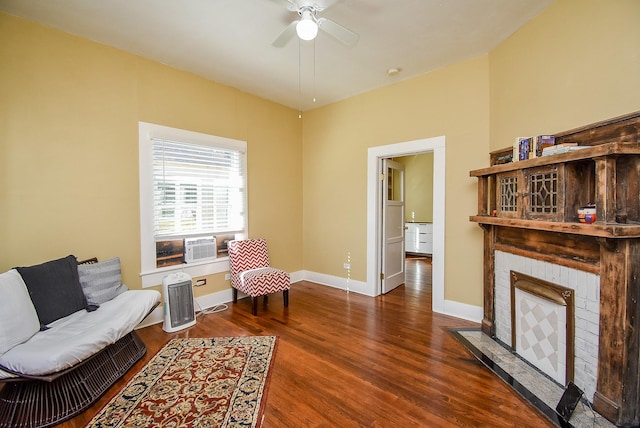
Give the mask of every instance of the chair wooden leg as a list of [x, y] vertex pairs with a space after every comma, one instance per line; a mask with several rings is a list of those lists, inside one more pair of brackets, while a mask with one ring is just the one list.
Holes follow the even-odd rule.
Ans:
[[268, 296], [266, 293], [264, 296], [264, 305], [267, 305], [268, 303]]
[[257, 315], [257, 306], [258, 298], [253, 296], [251, 297], [252, 301], [252, 313], [254, 316]]
[[289, 290], [284, 290], [283, 293], [284, 307], [288, 307], [289, 303]]
[[238, 290], [236, 288], [232, 288], [233, 299], [233, 303], [237, 303], [238, 294]]

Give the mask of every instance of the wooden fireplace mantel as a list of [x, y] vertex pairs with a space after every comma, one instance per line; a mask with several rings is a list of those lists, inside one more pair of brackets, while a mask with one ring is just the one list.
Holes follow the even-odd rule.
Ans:
[[[598, 369], [596, 392], [592, 400], [595, 409], [618, 426], [640, 426], [640, 111], [631, 114], [592, 124], [556, 135], [556, 144], [575, 142], [587, 148], [554, 155], [488, 167], [470, 172], [470, 176], [478, 178], [478, 214], [470, 217], [470, 221], [478, 223], [484, 229], [484, 315], [481, 329], [488, 335], [495, 337], [494, 287], [495, 283], [494, 259], [496, 249], [593, 273], [600, 275], [600, 319]], [[588, 224], [578, 222], [578, 208], [591, 203], [596, 205], [596, 223]]]

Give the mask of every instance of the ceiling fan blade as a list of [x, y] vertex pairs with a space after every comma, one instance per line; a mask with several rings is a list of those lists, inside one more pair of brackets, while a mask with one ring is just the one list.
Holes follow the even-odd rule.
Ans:
[[318, 18], [317, 23], [319, 28], [346, 45], [350, 47], [354, 46], [358, 42], [359, 36], [358, 34], [328, 19], [324, 18]]
[[339, 0], [313, 0], [313, 4], [317, 11], [322, 11], [328, 8], [338, 1]]
[[276, 3], [290, 11], [296, 12], [299, 8], [297, 4], [291, 0], [270, 0], [275, 3]]
[[295, 20], [289, 24], [276, 38], [272, 43], [273, 46], [280, 48], [285, 46], [296, 34], [296, 25], [298, 22], [298, 20]]

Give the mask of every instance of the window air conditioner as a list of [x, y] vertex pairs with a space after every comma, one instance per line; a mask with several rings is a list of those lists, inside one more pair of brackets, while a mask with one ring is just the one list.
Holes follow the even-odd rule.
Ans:
[[184, 239], [184, 253], [185, 263], [190, 263], [215, 259], [217, 255], [216, 236], [207, 236], [209, 237], [187, 238]]
[[173, 332], [195, 325], [196, 321], [192, 283], [191, 277], [188, 274], [181, 272], [166, 275], [163, 279], [162, 286], [164, 305], [164, 317], [163, 330], [167, 332]]

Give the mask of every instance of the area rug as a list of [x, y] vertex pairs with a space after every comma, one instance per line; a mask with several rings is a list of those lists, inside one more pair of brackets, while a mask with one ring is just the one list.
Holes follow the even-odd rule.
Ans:
[[157, 427], [161, 426], [182, 427], [260, 427], [271, 365], [276, 345], [276, 336], [250, 336], [194, 339], [173, 339], [152, 358], [149, 362], [89, 423], [87, 427]]

